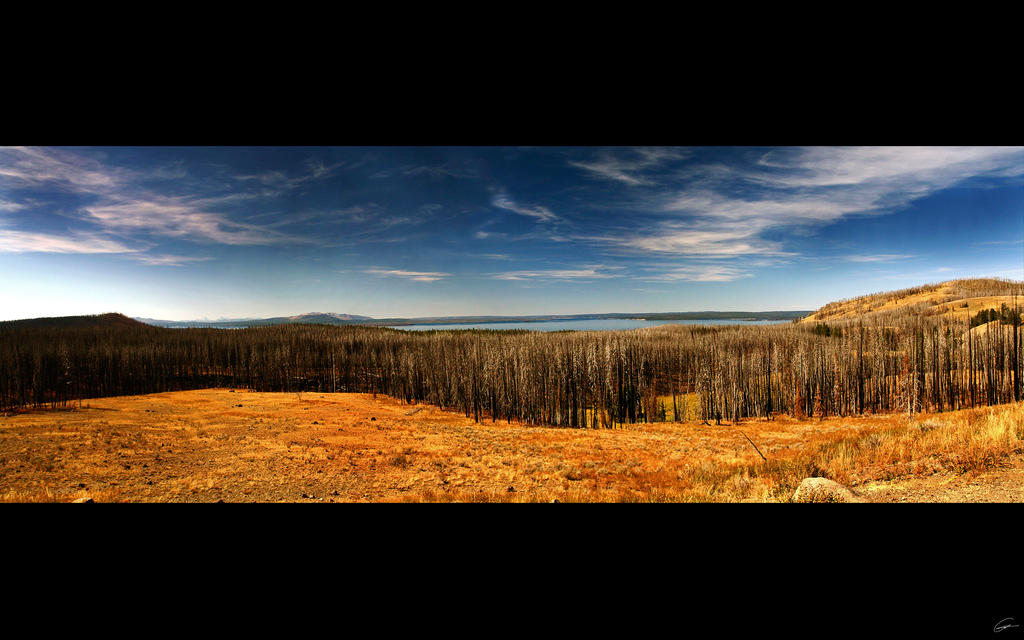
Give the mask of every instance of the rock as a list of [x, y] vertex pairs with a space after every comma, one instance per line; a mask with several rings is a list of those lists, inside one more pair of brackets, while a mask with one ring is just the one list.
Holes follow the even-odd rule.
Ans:
[[557, 498], [550, 500], [550, 503], [558, 503], [560, 502]]
[[83, 497], [73, 501], [73, 503], [94, 503], [94, 502], [93, 498], [89, 497]]
[[514, 486], [510, 485], [507, 489], [507, 492], [514, 492], [516, 491], [514, 487]]
[[856, 496], [848, 489], [842, 485], [829, 479], [817, 477], [811, 477], [803, 479], [792, 497], [793, 502], [859, 502]]
[[376, 421], [376, 418], [375, 417], [371, 417], [371, 421]]

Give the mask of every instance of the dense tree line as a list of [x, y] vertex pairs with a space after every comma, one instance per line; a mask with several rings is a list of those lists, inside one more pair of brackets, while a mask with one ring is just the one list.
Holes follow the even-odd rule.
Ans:
[[[968, 319], [906, 313], [878, 314], [866, 320], [813, 325], [726, 326], [668, 325], [632, 331], [568, 332], [488, 331], [484, 330], [411, 332], [362, 326], [287, 325], [241, 329], [167, 329], [138, 324], [104, 324], [100, 326], [0, 325], [0, 408], [66, 405], [85, 398], [223, 386], [247, 387], [259, 391], [366, 392], [431, 403], [475, 418], [572, 427], [601, 427], [664, 419], [669, 404], [677, 417], [715, 420], [770, 416], [778, 412], [823, 416], [896, 411], [945, 410], [1005, 402], [1021, 398], [1020, 315], [1000, 314], [998, 322], [971, 330]], [[688, 416], [683, 394], [697, 394], [699, 411]]]
[[971, 318], [970, 326], [973, 327], [992, 322], [999, 322], [1003, 324], [1020, 324], [1020, 314], [1018, 310], [1009, 308], [1007, 304], [1003, 303], [1000, 309], [983, 309]]

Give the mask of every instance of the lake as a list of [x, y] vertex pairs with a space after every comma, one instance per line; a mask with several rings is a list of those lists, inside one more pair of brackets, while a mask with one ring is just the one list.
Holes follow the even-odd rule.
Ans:
[[643, 328], [669, 324], [698, 325], [766, 325], [786, 323], [791, 320], [752, 320], [718, 319], [664, 320], [621, 319], [590, 319], [584, 320], [570, 319], [532, 322], [500, 322], [478, 323], [428, 324], [400, 326], [393, 326], [392, 328], [413, 331], [467, 329], [480, 329], [497, 330], [520, 329], [535, 331], [561, 331], [565, 330], [588, 331], [625, 330]]

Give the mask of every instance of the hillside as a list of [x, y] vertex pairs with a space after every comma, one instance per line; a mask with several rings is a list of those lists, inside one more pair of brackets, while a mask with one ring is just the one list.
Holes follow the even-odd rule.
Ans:
[[[986, 309], [998, 309], [1005, 303], [1009, 308], [1014, 308], [1014, 295], [1024, 296], [1024, 283], [1016, 281], [999, 279], [960, 279], [894, 291], [875, 293], [850, 299], [829, 303], [801, 320], [802, 324], [872, 318], [893, 314], [916, 313], [933, 316], [950, 316], [958, 320], [964, 320]], [[1018, 299], [1017, 304], [1024, 305], [1024, 297]]]
[[119, 313], [105, 313], [107, 314], [75, 316], [37, 318], [0, 322], [0, 329], [39, 328], [49, 328], [72, 329], [100, 327], [143, 327], [145, 324]]

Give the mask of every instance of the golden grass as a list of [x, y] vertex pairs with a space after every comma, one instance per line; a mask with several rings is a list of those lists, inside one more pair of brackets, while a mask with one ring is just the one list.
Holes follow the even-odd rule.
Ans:
[[880, 473], [884, 477], [932, 473], [940, 469], [947, 469], [959, 474], [975, 475], [998, 466], [1009, 456], [1024, 452], [1024, 405], [1016, 403], [1004, 406], [921, 416], [906, 424], [833, 445], [824, 452], [823, 463], [838, 482], [854, 482]]
[[962, 321], [986, 309], [999, 309], [1003, 303], [1013, 308], [1014, 300], [1013, 295], [996, 295], [965, 297], [958, 289], [960, 280], [939, 284], [936, 288], [887, 299], [884, 294], [873, 294], [831, 304], [802, 319], [802, 323], [812, 323], [851, 319], [918, 305], [932, 307], [938, 316], [949, 317]]
[[[708, 426], [697, 420], [631, 425], [611, 430], [564, 429], [481, 422], [425, 405], [410, 406], [393, 399], [365, 394], [261, 393], [207, 390], [88, 400], [81, 410], [23, 413], [0, 419], [0, 502], [67, 501], [89, 496], [98, 502], [286, 501], [351, 502], [691, 502], [788, 501], [802, 478], [819, 475], [853, 486], [905, 477], [924, 477], [941, 470], [968, 476], [996, 468], [1024, 448], [1024, 405], [1013, 405], [908, 418], [897, 415], [798, 420], [785, 416]], [[746, 433], [769, 460], [764, 462], [739, 431]]]

